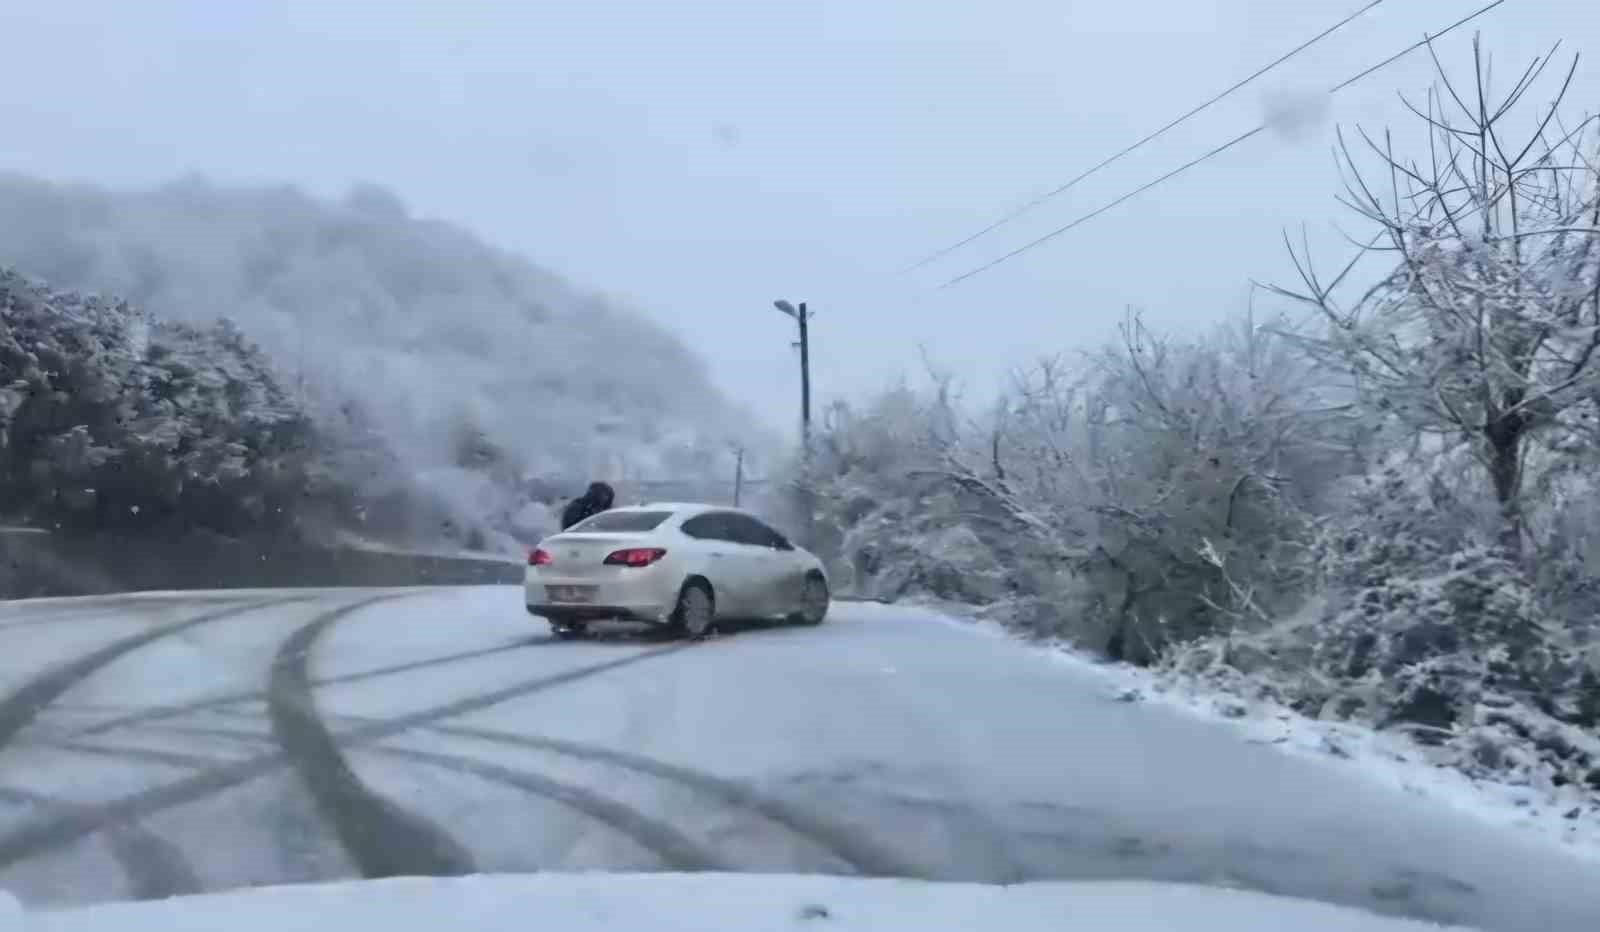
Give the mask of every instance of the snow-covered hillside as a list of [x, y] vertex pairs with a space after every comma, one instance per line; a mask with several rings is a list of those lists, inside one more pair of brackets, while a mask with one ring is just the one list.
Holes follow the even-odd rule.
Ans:
[[686, 476], [715, 471], [731, 473], [730, 438], [756, 451], [771, 441], [750, 415], [714, 388], [704, 359], [636, 310], [498, 249], [447, 223], [413, 217], [393, 194], [359, 185], [340, 201], [319, 200], [291, 187], [227, 188], [193, 177], [153, 190], [128, 192], [0, 175], [0, 262], [58, 288], [113, 294], [166, 319], [203, 324], [227, 316], [271, 355], [284, 385], [329, 433], [349, 441], [342, 468], [377, 490], [423, 487], [463, 524], [504, 527], [519, 503], [505, 489], [524, 475]]

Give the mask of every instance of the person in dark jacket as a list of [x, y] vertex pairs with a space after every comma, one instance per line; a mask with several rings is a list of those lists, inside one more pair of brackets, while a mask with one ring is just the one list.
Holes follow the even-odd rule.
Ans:
[[562, 531], [566, 530], [586, 519], [611, 508], [615, 498], [613, 488], [605, 482], [596, 481], [591, 483], [586, 492], [581, 496], [571, 501], [565, 508], [562, 515]]

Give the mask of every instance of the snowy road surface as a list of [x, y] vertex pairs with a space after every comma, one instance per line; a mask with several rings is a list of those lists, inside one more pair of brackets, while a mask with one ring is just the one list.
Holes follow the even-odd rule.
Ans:
[[823, 627], [753, 629], [694, 645], [623, 633], [582, 641], [556, 641], [522, 611], [519, 588], [345, 590], [149, 595], [0, 604], [0, 886], [31, 906], [66, 905], [338, 878], [580, 870], [822, 873], [993, 882], [1059, 879], [1146, 879], [1229, 885], [1498, 930], [1600, 929], [1600, 868], [1550, 844], [1360, 779], [1338, 766], [1289, 756], [1160, 707], [1113, 702], [1094, 678], [1011, 643], [905, 608], [840, 603]]
[[164, 900], [110, 904], [27, 913], [0, 898], [0, 932], [323, 932], [329, 930], [400, 932], [526, 932], [530, 928], [577, 932], [786, 932], [802, 929], [851, 932], [1178, 932], [1437, 932], [1444, 927], [1421, 921], [1379, 916], [1356, 909], [1237, 890], [1133, 881], [1034, 882], [1006, 886], [813, 875], [712, 873], [544, 874], [432, 879], [408, 878], [293, 885]]

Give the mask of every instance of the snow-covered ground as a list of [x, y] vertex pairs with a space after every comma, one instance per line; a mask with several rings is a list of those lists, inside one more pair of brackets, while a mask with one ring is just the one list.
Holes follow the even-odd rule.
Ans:
[[[1270, 745], [1288, 753], [1324, 762], [1365, 780], [1449, 806], [1467, 818], [1535, 833], [1600, 864], [1600, 807], [1595, 793], [1578, 786], [1521, 785], [1474, 778], [1432, 757], [1430, 750], [1402, 733], [1380, 731], [1355, 723], [1312, 719], [1270, 701], [1245, 698], [1218, 690], [1198, 678], [1096, 660], [1064, 644], [1029, 642], [1025, 646], [1104, 684], [1105, 696], [1120, 702], [1158, 704], [1236, 732], [1250, 742]], [[1024, 644], [998, 622], [969, 618], [962, 607], [926, 602], [921, 608], [939, 621]]]
[[27, 915], [0, 902], [0, 932], [322, 932], [329, 929], [395, 932], [523, 932], [532, 927], [577, 932], [779, 932], [810, 928], [842, 932], [967, 932], [984, 929], [1025, 932], [1068, 929], [1161, 932], [1220, 930], [1235, 932], [1422, 932], [1439, 926], [1374, 916], [1350, 909], [1247, 892], [1134, 882], [1036, 883], [1007, 887], [806, 876], [704, 874], [613, 877], [589, 875], [485, 876], [445, 880], [409, 879], [277, 888], [147, 903], [121, 904]]
[[[1399, 790], [1344, 760], [1296, 753], [1159, 702], [1118, 702], [1117, 673], [1021, 645], [924, 609], [841, 602], [821, 628], [758, 628], [692, 645], [626, 633], [558, 642], [525, 613], [517, 586], [449, 589], [291, 591], [14, 603], [0, 609], [0, 884], [35, 909], [370, 876], [616, 872], [761, 873], [760, 880], [692, 898], [738, 917], [740, 905], [781, 912], [789, 899], [740, 900], [749, 889], [842, 891], [838, 901], [955, 914], [963, 896], [987, 910], [1016, 902], [966, 888], [776, 880], [778, 875], [864, 876], [1028, 885], [1026, 897], [1099, 896], [1103, 886], [1032, 887], [1032, 881], [1144, 881], [1233, 887], [1510, 932], [1600, 929], [1600, 868], [1572, 847], [1462, 813], [1449, 799]], [[635, 877], [622, 887], [678, 898], [691, 879], [663, 878], [659, 888]], [[503, 881], [412, 887], [450, 899]], [[291, 904], [366, 893], [285, 892]], [[616, 876], [574, 880], [571, 890], [609, 888]]]

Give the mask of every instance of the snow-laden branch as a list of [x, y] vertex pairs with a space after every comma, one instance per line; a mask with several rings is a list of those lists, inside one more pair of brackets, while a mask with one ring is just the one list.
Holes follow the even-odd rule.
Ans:
[[[1335, 303], [1335, 289], [1317, 276], [1306, 249], [1289, 249], [1304, 289], [1273, 287], [1273, 292], [1316, 309], [1327, 324], [1323, 335], [1299, 338], [1299, 345], [1321, 363], [1342, 369], [1360, 389], [1366, 405], [1423, 433], [1473, 436], [1504, 516], [1504, 544], [1520, 548], [1522, 525], [1519, 503], [1526, 450], [1572, 406], [1592, 406], [1600, 394], [1600, 229], [1600, 181], [1592, 155], [1600, 145], [1589, 118], [1568, 131], [1558, 117], [1576, 62], [1521, 139], [1507, 139], [1508, 119], [1549, 61], [1533, 62], [1507, 94], [1491, 100], [1485, 64], [1476, 44], [1473, 94], [1463, 94], [1435, 55], [1442, 91], [1430, 93], [1427, 108], [1406, 104], [1427, 130], [1430, 149], [1426, 163], [1397, 156], [1388, 133], [1380, 141], [1363, 131], [1358, 134], [1388, 184], [1383, 197], [1340, 134], [1340, 166], [1353, 209], [1392, 242], [1400, 258], [1394, 271], [1346, 309]], [[1435, 103], [1441, 96], [1455, 102], [1460, 116], [1445, 113]], [[1551, 141], [1549, 128], [1562, 127], [1562, 135]]]

